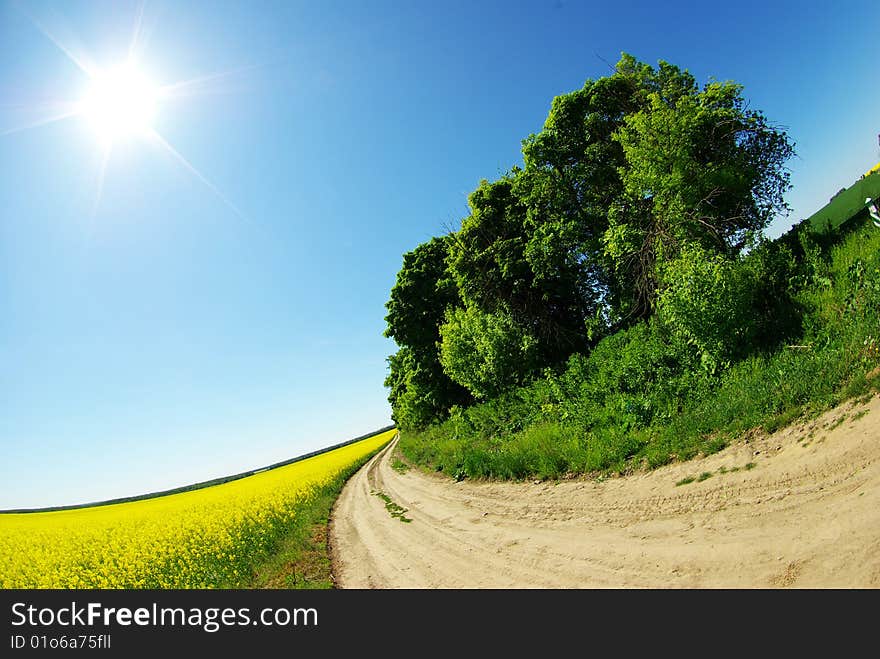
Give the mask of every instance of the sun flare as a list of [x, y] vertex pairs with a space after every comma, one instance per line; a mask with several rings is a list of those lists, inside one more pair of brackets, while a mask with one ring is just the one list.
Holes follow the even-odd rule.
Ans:
[[147, 135], [151, 132], [158, 108], [160, 96], [160, 88], [152, 83], [144, 74], [131, 64], [125, 64], [116, 68], [93, 75], [88, 89], [80, 103], [80, 112], [102, 139], [109, 142]]
[[[140, 65], [151, 28], [145, 30], [145, 0], [140, 0], [134, 19], [133, 29], [126, 53], [117, 51], [118, 58], [114, 66], [102, 66], [64, 26], [51, 26], [25, 11], [35, 28], [62, 53], [85, 77], [86, 83], [76, 98], [61, 98], [32, 106], [23, 103], [25, 120], [12, 127], [0, 126], [0, 137], [72, 119], [91, 130], [99, 147], [100, 158], [96, 179], [96, 192], [92, 213], [93, 219], [100, 204], [111, 157], [117, 144], [136, 141], [163, 153], [200, 181], [221, 201], [240, 218], [246, 219], [245, 215], [193, 164], [162, 134], [156, 124], [160, 110], [170, 110], [166, 105], [188, 98], [223, 91], [226, 81], [256, 67], [255, 65], [241, 66], [194, 77], [158, 83]], [[4, 104], [0, 106], [19, 107], [18, 103]], [[152, 24], [152, 19], [147, 19], [146, 25]]]

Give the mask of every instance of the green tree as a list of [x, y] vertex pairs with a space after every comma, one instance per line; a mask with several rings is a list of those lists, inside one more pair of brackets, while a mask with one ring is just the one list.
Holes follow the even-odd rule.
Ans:
[[389, 390], [388, 399], [392, 407], [392, 418], [399, 427], [406, 429], [420, 429], [445, 418], [452, 405], [469, 403], [471, 399], [466, 390], [448, 378], [436, 360], [421, 358], [409, 347], [404, 346], [388, 358], [389, 372], [384, 383]]
[[384, 385], [389, 388], [389, 401], [392, 406], [392, 418], [402, 427], [423, 427], [444, 417], [453, 405], [467, 404], [471, 399], [467, 391], [446, 376], [439, 361], [438, 344], [440, 340], [439, 327], [445, 320], [446, 308], [459, 304], [459, 295], [454, 281], [448, 277], [446, 264], [449, 242], [449, 237], [432, 238], [404, 256], [403, 264], [386, 306], [387, 311], [385, 336], [394, 339], [400, 349], [388, 359], [389, 372]]
[[586, 81], [581, 89], [555, 97], [541, 133], [531, 135], [522, 142], [525, 170], [516, 191], [527, 207], [528, 223], [533, 233], [529, 251], [537, 272], [563, 264], [578, 277], [575, 289], [588, 309], [587, 317], [596, 320], [596, 306], [602, 306], [605, 323], [592, 323], [600, 335], [623, 322], [631, 322], [634, 275], [629, 267], [636, 263], [622, 263], [606, 244], [610, 209], [618, 204], [625, 191], [622, 176], [628, 163], [622, 144], [615, 137], [628, 117], [640, 111], [652, 93], [675, 99], [695, 88], [693, 77], [662, 61], [656, 70], [624, 53], [611, 76]]
[[446, 374], [456, 382], [464, 386], [478, 399], [488, 399], [514, 386], [522, 384], [540, 363], [538, 340], [502, 309], [489, 314], [474, 307], [451, 309], [445, 323], [440, 327], [441, 341], [440, 360]]
[[[628, 313], [641, 318], [651, 313], [662, 284], [657, 267], [663, 260], [676, 259], [686, 245], [698, 245], [712, 253], [734, 256], [754, 240], [777, 214], [789, 210], [782, 197], [789, 186], [789, 173], [783, 166], [794, 150], [784, 131], [771, 126], [761, 113], [747, 108], [740, 85], [729, 82], [711, 82], [699, 90], [688, 74], [682, 74], [676, 84], [647, 93], [645, 106], [626, 117], [612, 138], [621, 145], [626, 161], [619, 171], [624, 191], [609, 208], [609, 226], [603, 237], [605, 252], [619, 281], [630, 289]], [[661, 72], [672, 67], [661, 62]]]
[[[444, 416], [452, 406], [492, 396], [526, 380], [546, 367], [562, 365], [571, 354], [589, 351], [604, 336], [650, 317], [661, 304], [669, 328], [700, 350], [710, 368], [740, 354], [742, 342], [754, 335], [748, 309], [769, 315], [769, 306], [756, 299], [757, 271], [739, 268], [737, 258], [777, 214], [788, 210], [782, 198], [790, 183], [784, 164], [794, 151], [787, 135], [745, 104], [740, 84], [712, 81], [701, 88], [690, 73], [661, 60], [655, 68], [624, 53], [611, 75], [585, 82], [582, 88], [556, 97], [541, 131], [522, 140], [523, 168], [516, 167], [495, 182], [483, 180], [468, 198], [469, 212], [459, 231], [433, 240], [407, 255], [388, 304], [387, 333], [402, 349], [389, 360], [388, 384], [395, 417], [419, 425]], [[762, 259], [768, 273], [784, 272], [784, 259]], [[760, 333], [771, 335], [778, 326], [765, 318]], [[759, 290], [782, 290], [779, 281]]]
[[542, 365], [562, 362], [572, 353], [585, 347], [584, 322], [595, 310], [595, 300], [583, 289], [579, 265], [558, 252], [552, 226], [541, 227], [529, 220], [527, 204], [520, 197], [518, 188], [523, 170], [515, 169], [507, 175], [492, 183], [484, 180], [468, 199], [471, 212], [463, 221], [460, 230], [451, 236], [450, 253], [450, 272], [467, 307], [474, 307], [487, 314], [502, 314], [515, 318], [517, 324], [539, 341], [536, 350]]

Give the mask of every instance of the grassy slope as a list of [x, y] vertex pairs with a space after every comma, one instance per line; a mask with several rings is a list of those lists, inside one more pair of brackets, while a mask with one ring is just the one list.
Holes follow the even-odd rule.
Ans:
[[334, 503], [347, 480], [371, 458], [381, 450], [383, 446], [350, 466], [335, 479], [320, 489], [308, 503], [303, 504], [295, 521], [288, 533], [279, 543], [275, 552], [256, 563], [250, 576], [238, 583], [227, 584], [228, 588], [329, 589], [334, 587], [331, 574], [331, 565], [327, 541], [329, 517]]
[[[810, 278], [799, 287], [794, 299], [803, 311], [803, 332], [796, 342], [782, 345], [774, 353], [753, 355], [737, 363], [717, 377], [676, 377], [675, 410], [640, 422], [639, 406], [656, 404], [656, 390], [618, 394], [618, 408], [606, 414], [584, 391], [558, 391], [551, 377], [508, 396], [456, 414], [450, 420], [421, 432], [401, 432], [401, 450], [408, 460], [459, 478], [557, 478], [574, 473], [625, 472], [720, 450], [731, 440], [756, 427], [770, 432], [802, 416], [816, 414], [846, 399], [880, 390], [880, 232], [864, 222], [814, 262]], [[589, 413], [578, 418], [578, 409], [589, 409]]]

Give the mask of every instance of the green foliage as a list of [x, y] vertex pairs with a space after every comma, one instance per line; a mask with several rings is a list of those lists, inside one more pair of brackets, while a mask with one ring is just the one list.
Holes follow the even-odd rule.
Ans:
[[783, 165], [794, 151], [784, 132], [770, 126], [761, 113], [746, 109], [740, 84], [712, 82], [699, 91], [692, 77], [661, 61], [659, 75], [667, 78], [658, 90], [648, 91], [643, 107], [623, 118], [623, 125], [612, 135], [624, 152], [625, 163], [619, 170], [624, 193], [609, 208], [609, 227], [603, 238], [606, 253], [618, 275], [631, 285], [632, 312], [641, 317], [651, 312], [658, 291], [665, 283], [656, 268], [665, 260], [678, 258], [681, 250], [695, 245], [725, 255], [735, 255], [779, 213], [788, 210], [782, 197], [789, 187], [789, 175]]
[[449, 238], [434, 238], [406, 254], [388, 303], [385, 336], [395, 339], [400, 349], [388, 358], [389, 373], [385, 381], [395, 422], [402, 428], [422, 428], [435, 421], [443, 419], [453, 405], [467, 403], [470, 399], [468, 392], [448, 378], [440, 365], [437, 344], [440, 339], [439, 326], [443, 321], [446, 309], [459, 303], [459, 295], [454, 283], [448, 276], [446, 262], [449, 246]]
[[577, 423], [586, 428], [609, 425], [627, 429], [645, 428], [653, 422], [671, 418], [678, 414], [681, 398], [688, 392], [698, 391], [702, 383], [694, 373], [697, 356], [694, 350], [674, 337], [666, 327], [656, 322], [644, 322], [604, 338], [588, 356], [573, 356], [560, 380], [567, 402], [562, 405], [564, 419]]
[[[413, 462], [428, 465], [457, 478], [558, 478], [570, 473], [624, 472], [641, 465], [652, 467], [718, 450], [744, 432], [761, 426], [771, 432], [799, 417], [815, 414], [846, 399], [880, 389], [880, 377], [868, 377], [880, 364], [880, 231], [862, 227], [834, 243], [815, 244], [812, 238], [795, 233], [770, 244], [757, 245], [746, 257], [707, 265], [706, 271], [734, 269], [744, 277], [759, 278], [757, 290], [774, 292], [777, 301], [751, 300], [758, 317], [751, 327], [753, 343], [740, 345], [740, 356], [713, 375], [702, 368], [699, 351], [667, 323], [654, 318], [604, 338], [588, 355], [573, 355], [561, 374], [551, 371], [525, 385], [470, 407], [455, 408], [448, 420], [419, 432], [401, 432], [400, 450]], [[785, 341], [762, 339], [775, 326], [786, 330]], [[775, 308], [797, 316], [798, 323], [779, 323]], [[724, 296], [713, 288], [706, 295]]]
[[389, 388], [389, 400], [392, 406], [392, 415], [396, 424], [403, 428], [423, 428], [432, 423], [446, 418], [451, 407], [470, 398], [467, 391], [448, 378], [437, 360], [421, 358], [409, 347], [404, 346], [388, 358], [389, 372], [384, 385]]
[[681, 250], [679, 257], [664, 264], [661, 277], [665, 285], [658, 301], [658, 318], [682, 339], [696, 347], [700, 354], [703, 367], [712, 375], [721, 367], [727, 367], [733, 360], [747, 352], [752, 345], [758, 329], [755, 310], [758, 287], [754, 272], [737, 261], [718, 253], [711, 252], [693, 243]]
[[763, 430], [768, 433], [773, 433], [779, 429], [789, 425], [795, 420], [800, 417], [803, 412], [802, 406], [795, 406], [780, 413], [765, 421], [762, 425]]
[[[444, 436], [480, 437], [481, 441], [525, 432], [537, 423], [571, 427], [584, 442], [579, 466], [614, 463], [638, 448], [624, 432], [643, 433], [681, 414], [689, 393], [702, 396], [728, 366], [754, 352], [770, 350], [784, 339], [808, 330], [800, 321], [805, 309], [795, 292], [819, 275], [819, 269], [798, 266], [807, 248], [792, 237], [777, 249], [755, 239], [775, 214], [786, 209], [782, 196], [789, 184], [783, 164], [793, 151], [787, 135], [745, 104], [740, 84], [711, 82], [701, 88], [691, 74], [661, 60], [655, 68], [624, 53], [611, 75], [585, 82], [582, 88], [554, 98], [542, 130], [522, 141], [524, 168], [514, 168], [494, 182], [483, 180], [468, 197], [469, 211], [459, 230], [425, 243], [406, 255], [389, 301], [386, 333], [400, 348], [389, 360], [388, 385], [394, 420], [404, 429], [426, 429], [442, 421]], [[464, 473], [483, 473], [493, 461], [485, 454], [468, 452]]]
[[404, 523], [408, 523], [412, 522], [412, 518], [406, 518], [405, 513], [409, 511], [395, 502], [385, 493], [381, 491], [375, 491], [371, 493], [384, 501], [386, 510], [388, 511], [392, 518], [395, 518]]
[[457, 479], [479, 478], [522, 479], [527, 478], [558, 479], [570, 474], [588, 472], [615, 465], [622, 469], [624, 461], [638, 450], [639, 442], [632, 437], [610, 433], [586, 434], [570, 426], [544, 421], [512, 435], [501, 438], [487, 438], [465, 443], [453, 439], [436, 437], [434, 433], [408, 435], [402, 446], [407, 456], [414, 460], [432, 464], [439, 470]]
[[405, 473], [411, 468], [409, 464], [403, 461], [396, 457], [391, 464], [392, 469], [403, 475]]
[[400, 346], [407, 346], [420, 352], [431, 352], [438, 338], [437, 329], [443, 321], [446, 308], [458, 303], [458, 292], [447, 271], [446, 260], [449, 251], [450, 241], [448, 237], [435, 237], [404, 255], [403, 264], [386, 306], [387, 311], [385, 336], [394, 339]]
[[496, 395], [513, 386], [522, 384], [537, 366], [537, 340], [502, 309], [490, 314], [473, 307], [451, 310], [447, 315], [446, 321], [441, 327], [440, 361], [446, 374], [455, 382], [465, 387], [478, 399], [485, 399]]
[[[597, 305], [604, 308], [606, 316], [613, 315], [619, 303], [614, 280], [609, 277], [602, 249], [601, 239], [608, 226], [608, 207], [621, 194], [622, 186], [618, 170], [624, 163], [622, 148], [612, 138], [626, 115], [638, 109], [640, 83], [630, 69], [635, 66], [635, 60], [625, 55], [614, 75], [594, 80], [587, 80], [581, 89], [555, 97], [542, 130], [523, 139], [522, 150], [525, 166], [515, 190], [526, 206], [526, 224], [530, 237], [526, 252], [534, 271], [541, 276], [560, 267], [576, 280], [575, 293], [584, 300], [585, 317], [596, 318], [596, 313], [589, 310]], [[595, 326], [599, 334], [604, 334], [613, 318], [598, 316], [606, 322]]]
[[806, 273], [810, 267], [805, 263], [801, 250], [788, 235], [774, 241], [762, 240], [741, 260], [742, 266], [750, 270], [754, 291], [751, 296], [754, 330], [754, 344], [750, 349], [769, 351], [802, 334], [802, 319], [805, 311], [796, 298], [797, 292], [802, 289]]
[[550, 222], [536, 223], [523, 194], [525, 177], [522, 170], [517, 169], [493, 184], [484, 180], [468, 199], [471, 212], [463, 221], [460, 230], [452, 235], [450, 243], [449, 269], [465, 305], [489, 314], [506, 314], [516, 317], [517, 323], [538, 340], [537, 346], [543, 365], [559, 362], [576, 350], [585, 347], [583, 332], [585, 319], [595, 311], [595, 299], [580, 289], [581, 270], [578, 262], [564, 251], [564, 240], [560, 242], [559, 227]]

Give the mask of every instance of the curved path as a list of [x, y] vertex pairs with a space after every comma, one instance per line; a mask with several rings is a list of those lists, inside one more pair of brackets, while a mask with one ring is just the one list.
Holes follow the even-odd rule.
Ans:
[[[880, 395], [867, 402], [846, 404], [818, 418], [769, 435], [754, 436], [711, 456], [667, 466], [650, 472], [606, 480], [569, 480], [556, 483], [458, 482], [413, 468], [402, 474], [392, 469], [396, 440], [349, 480], [334, 508], [329, 532], [336, 585], [349, 588], [625, 588], [880, 587]], [[705, 473], [712, 477], [680, 485], [676, 482]]]

